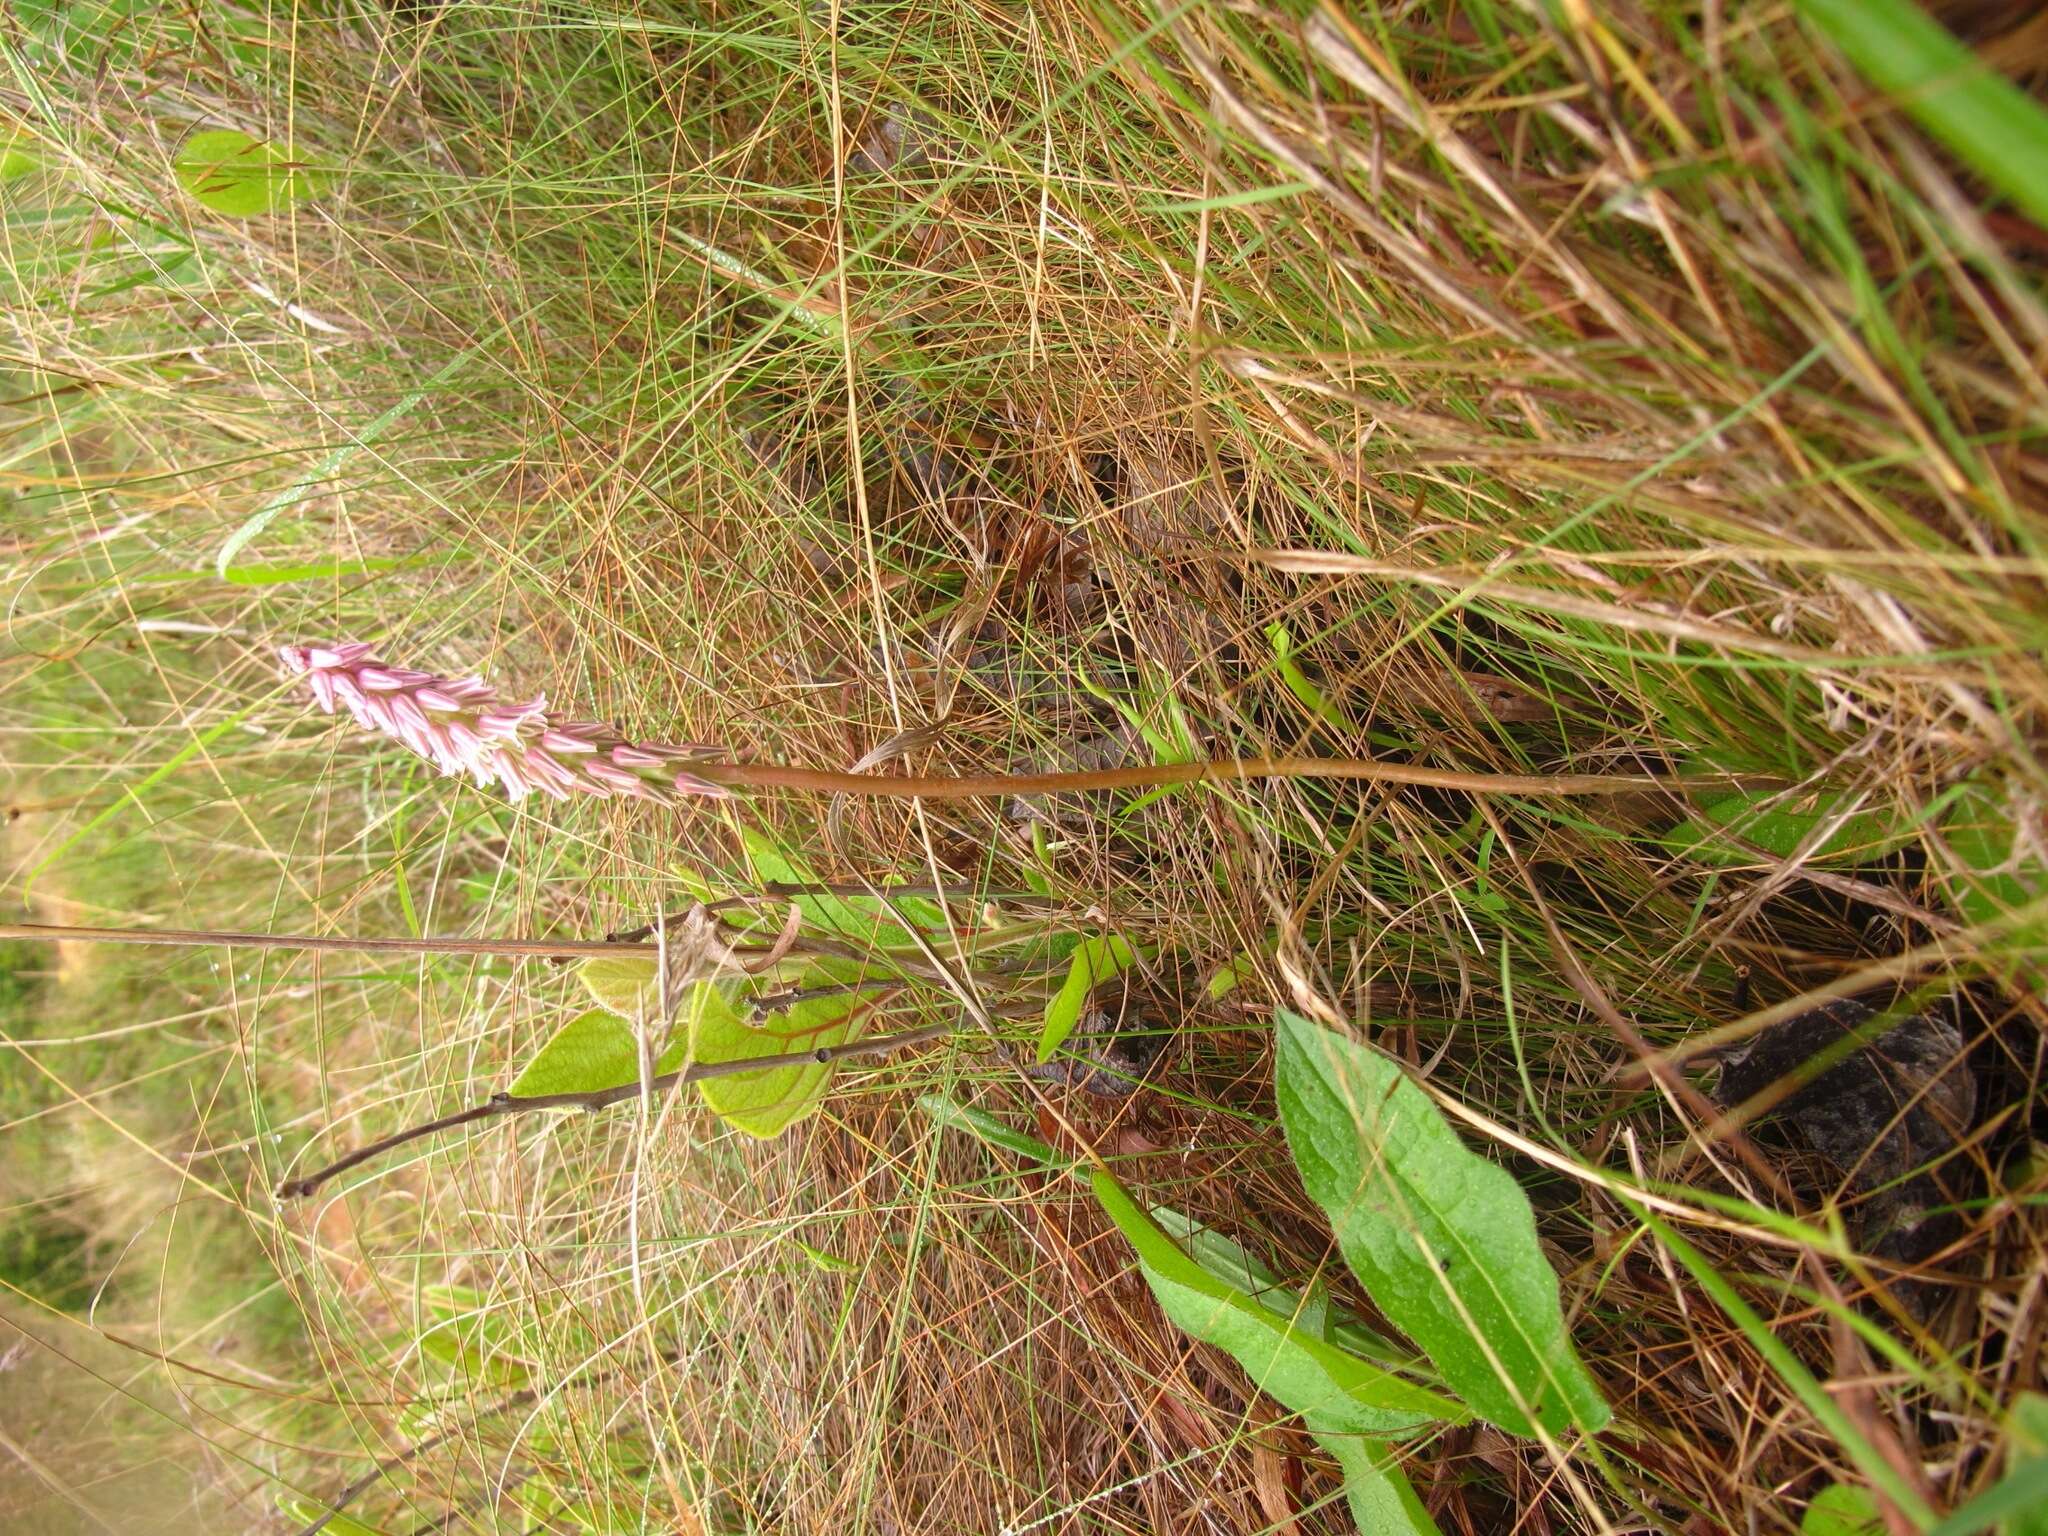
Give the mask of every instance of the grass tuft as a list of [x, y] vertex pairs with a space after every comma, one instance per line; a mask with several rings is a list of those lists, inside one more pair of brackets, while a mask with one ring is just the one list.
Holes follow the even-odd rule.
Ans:
[[[334, 1503], [372, 1532], [1341, 1530], [1338, 1470], [1225, 1359], [1168, 1326], [1082, 1185], [919, 1112], [937, 1094], [1232, 1236], [1296, 1288], [1319, 1276], [1361, 1316], [1273, 1120], [1272, 1010], [1335, 1010], [1411, 1066], [1532, 1194], [1580, 1351], [1618, 1422], [1559, 1461], [1472, 1424], [1421, 1444], [1407, 1470], [1444, 1531], [1792, 1531], [1825, 1486], [1870, 1486], [1911, 1530], [2006, 1485], [2008, 1413], [2042, 1380], [2042, 978], [2048, 974], [2048, 311], [2036, 141], [2043, 34], [2021, 6], [1635, 5], [817, 6], [795, 0], [14, 2], [0, 10], [0, 720], [6, 893], [31, 921], [332, 934], [589, 938], [754, 882], [745, 832], [839, 881], [965, 888], [876, 1030], [960, 1023], [946, 1048], [841, 1072], [821, 1113], [769, 1144], [738, 1137], [689, 1101], [429, 1142], [301, 1207], [273, 1203], [278, 1178], [496, 1090], [583, 1001], [568, 970], [494, 957], [10, 950], [0, 1000], [0, 1362], [33, 1388], [0, 1394], [0, 1521], [31, 1531], [303, 1529]], [[1008, 805], [512, 806], [309, 715], [273, 670], [272, 647], [333, 637], [554, 699], [653, 739], [718, 741], [777, 762], [967, 773], [1228, 755], [1360, 755], [1498, 773], [1748, 772], [1787, 786], [1734, 807], [1654, 791], [1575, 803], [1297, 783]], [[1738, 1129], [1713, 1110], [1710, 1053], [1846, 992], [1906, 1010], [1958, 1004], [1984, 1114], [1950, 1160], [1961, 1234], [1902, 1277], [1863, 1230], [1871, 1196], [1770, 1117]], [[1108, 933], [1194, 980], [1154, 1081], [1115, 1103], [1021, 1075], [1075, 935]], [[224, 208], [179, 174], [196, 136], [233, 130], [285, 176]]]

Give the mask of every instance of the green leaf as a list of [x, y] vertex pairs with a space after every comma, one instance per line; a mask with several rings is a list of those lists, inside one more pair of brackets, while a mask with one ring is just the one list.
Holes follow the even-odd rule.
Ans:
[[1513, 1433], [1530, 1435], [1537, 1423], [1554, 1434], [1574, 1425], [1592, 1433], [1608, 1424], [1610, 1411], [1574, 1351], [1564, 1324], [1556, 1275], [1541, 1252], [1529, 1201], [1511, 1175], [1467, 1148], [1426, 1095], [1393, 1061], [1284, 1009], [1278, 1015], [1278, 1100], [1289, 1146], [1309, 1193], [1327, 1212], [1345, 1259], [1382, 1312], [1426, 1351], [1447, 1383], [1479, 1414]]
[[235, 560], [278, 516], [310, 499], [334, 481], [344, 467], [378, 442], [391, 427], [409, 415], [424, 401], [458, 376], [473, 358], [487, 353], [489, 338], [479, 340], [447, 362], [418, 388], [410, 391], [365, 426], [345, 432], [343, 440], [312, 467], [266, 501], [229, 535], [215, 555], [215, 570], [223, 579], [234, 580]]
[[[1852, 797], [1845, 792], [1827, 792], [1790, 800], [1766, 790], [1719, 795], [1703, 803], [1698, 814], [1674, 828], [1667, 840], [1674, 850], [1717, 865], [1740, 865], [1754, 862], [1754, 855], [1740, 845], [1746, 842], [1778, 858], [1790, 858], [1807, 838], [1834, 820]], [[1830, 860], [1851, 864], [1863, 863], [1904, 845], [1912, 835], [1880, 810], [1859, 810], [1842, 819], [1808, 855], [1809, 863]]]
[[323, 180], [278, 144], [256, 140], [235, 129], [204, 130], [188, 138], [177, 153], [173, 166], [179, 182], [195, 200], [210, 211], [234, 217], [249, 217], [284, 211], [295, 202], [317, 195], [323, 188]]
[[591, 997], [598, 1005], [623, 1018], [634, 1021], [652, 1010], [654, 990], [658, 975], [657, 963], [652, 959], [637, 957], [609, 957], [599, 956], [583, 961], [578, 968], [578, 976]]
[[1098, 1170], [1091, 1175], [1096, 1199], [1137, 1250], [1140, 1268], [1167, 1317], [1184, 1331], [1231, 1354], [1260, 1388], [1301, 1417], [1311, 1430], [1331, 1434], [1407, 1435], [1440, 1421], [1457, 1422], [1469, 1417], [1458, 1404], [1321, 1340], [1236, 1287], [1217, 1279], [1187, 1255], [1108, 1173]]
[[1198, 761], [1202, 755], [1199, 742], [1168, 677], [1145, 668], [1137, 704], [1133, 706], [1095, 680], [1083, 667], [1075, 674], [1079, 683], [1090, 695], [1116, 711], [1145, 741], [1157, 764]]
[[[1298, 1293], [1282, 1285], [1269, 1269], [1234, 1240], [1170, 1208], [1153, 1207], [1150, 1213], [1156, 1223], [1210, 1275], [1225, 1285], [1245, 1292], [1269, 1310], [1299, 1326], [1311, 1316], [1311, 1304]], [[1363, 1325], [1352, 1313], [1329, 1307], [1326, 1295], [1319, 1295], [1315, 1335], [1341, 1348], [1392, 1368], [1412, 1370], [1424, 1362]]]
[[789, 1239], [816, 1268], [831, 1273], [860, 1273], [860, 1266], [848, 1260], [793, 1237]]
[[[751, 1027], [714, 983], [699, 981], [681, 996], [672, 1040], [652, 1066], [656, 1076], [680, 1070], [689, 1062], [720, 1063], [796, 1052], [842, 1043], [856, 1031], [858, 999], [849, 997], [812, 998], [780, 1013], [772, 1027]], [[583, 1013], [558, 1030], [531, 1059], [508, 1090], [514, 1097], [601, 1092], [639, 1081], [635, 1028], [613, 1012], [599, 1009]], [[704, 1080], [697, 1086], [707, 1106], [729, 1124], [750, 1135], [767, 1140], [815, 1110], [831, 1079], [833, 1064], [808, 1062]]]
[[505, 1387], [522, 1387], [529, 1379], [528, 1367], [524, 1363], [497, 1353], [483, 1344], [480, 1330], [451, 1322], [437, 1325], [419, 1335], [418, 1343], [421, 1353], [448, 1366], [464, 1378], [480, 1378]]
[[2044, 1477], [2048, 1477], [2048, 1395], [2025, 1391], [2014, 1401], [2007, 1420], [2007, 1471], [2002, 1480], [1985, 1498], [2026, 1477], [2034, 1491], [2025, 1507], [2011, 1514], [2004, 1522], [2003, 1536], [2048, 1536], [2048, 1489], [2043, 1488]]
[[1796, 9], [1861, 71], [1991, 185], [1999, 189], [2036, 222], [2048, 225], [2048, 112], [1988, 65], [1911, 0], [1796, 0]]
[[1343, 709], [1332, 702], [1321, 692], [1293, 658], [1295, 654], [1291, 633], [1284, 624], [1276, 623], [1267, 626], [1266, 635], [1274, 655], [1276, 671], [1289, 692], [1311, 713], [1340, 730], [1356, 730], [1356, 724]]
[[[637, 1045], [633, 1028], [611, 1011], [596, 1009], [578, 1015], [555, 1032], [519, 1073], [507, 1091], [514, 1097], [531, 1097], [567, 1093], [600, 1092], [639, 1081]], [[657, 1063], [657, 1071], [669, 1069]]]
[[2009, 815], [1991, 791], [1977, 783], [1960, 786], [1940, 820], [1941, 837], [1960, 865], [1952, 884], [1953, 905], [1967, 922], [1983, 923], [2028, 905], [2044, 893], [2043, 871], [2038, 863], [2015, 862], [2016, 831]]
[[[677, 1027], [678, 1047], [683, 1059], [705, 1062], [737, 1061], [840, 1044], [856, 1032], [859, 1022], [858, 999], [843, 996], [806, 1000], [777, 1015], [774, 1027], [755, 1028], [746, 1023], [715, 985], [699, 982], [684, 998]], [[706, 1104], [727, 1123], [749, 1135], [766, 1140], [816, 1111], [835, 1069], [828, 1063], [806, 1063], [704, 1080], [699, 1087]]]
[[21, 178], [41, 168], [43, 162], [36, 152], [36, 140], [24, 129], [17, 126], [0, 126], [0, 184]]
[[1241, 951], [1212, 975], [1205, 986], [1205, 995], [1212, 1001], [1221, 1001], [1238, 988], [1247, 978], [1258, 974], [1261, 958], [1250, 951]]
[[2002, 1536], [2044, 1536], [2048, 1531], [2048, 1397], [2030, 1392], [2021, 1394], [2013, 1404], [2006, 1423], [2006, 1471], [1999, 1481], [1942, 1520], [1928, 1536], [1973, 1536], [1997, 1526]]
[[1999, 1482], [1932, 1527], [1927, 1536], [1975, 1536], [1996, 1526], [2007, 1536], [2037, 1536], [2048, 1524], [2048, 1458], [2024, 1462], [2011, 1468]]
[[1882, 1517], [1874, 1497], [1865, 1487], [1849, 1484], [1833, 1484], [1822, 1490], [1808, 1505], [1800, 1524], [1800, 1536], [1881, 1536], [1883, 1529]]
[[278, 1507], [302, 1528], [324, 1518], [326, 1523], [321, 1527], [322, 1536], [389, 1536], [386, 1532], [340, 1512], [331, 1512], [327, 1506], [308, 1498], [281, 1494], [277, 1499]]
[[1070, 1161], [1044, 1142], [1012, 1127], [994, 1115], [982, 1110], [962, 1105], [945, 1094], [922, 1095], [917, 1101], [919, 1108], [941, 1125], [964, 1130], [985, 1143], [1038, 1163], [1061, 1169], [1072, 1166]]
[[1440, 1530], [1421, 1502], [1399, 1464], [1395, 1450], [1381, 1442], [1358, 1437], [1318, 1434], [1315, 1439], [1338, 1463], [1343, 1475], [1347, 1503], [1358, 1531], [1373, 1536], [1440, 1536]]
[[[908, 942], [905, 919], [928, 931], [945, 932], [945, 915], [936, 903], [922, 898], [905, 898], [889, 902], [866, 896], [844, 897], [827, 894], [809, 894], [793, 897], [806, 927], [840, 937], [861, 946]], [[756, 881], [763, 884], [814, 885], [822, 883], [813, 869], [800, 858], [785, 851], [763, 831], [750, 827], [742, 830], [743, 844]]]
[[1063, 985], [1046, 1007], [1036, 1061], [1046, 1063], [1076, 1027], [1091, 988], [1121, 973], [1133, 963], [1137, 953], [1127, 941], [1112, 935], [1084, 939], [1074, 950]]

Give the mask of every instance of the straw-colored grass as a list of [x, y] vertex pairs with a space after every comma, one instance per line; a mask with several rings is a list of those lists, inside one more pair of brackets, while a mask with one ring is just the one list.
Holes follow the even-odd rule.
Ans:
[[[120, 1529], [102, 1470], [162, 1456], [209, 1529], [297, 1530], [338, 1496], [369, 1531], [1310, 1532], [1345, 1528], [1335, 1472], [1225, 1358], [1166, 1325], [1088, 1194], [939, 1129], [913, 1101], [939, 1091], [1113, 1160], [1134, 1187], [1235, 1233], [1291, 1278], [1346, 1283], [1272, 1121], [1271, 1007], [1320, 999], [1482, 1118], [1536, 1200], [1581, 1351], [1616, 1407], [1618, 1427], [1562, 1464], [1482, 1427], [1419, 1445], [1409, 1469], [1445, 1532], [1787, 1531], [1854, 1459], [1758, 1342], [1767, 1327], [1931, 1508], [1958, 1507], [2004, 1474], [2003, 1414], [2043, 1381], [2040, 1066], [2048, 687], [2048, 236], [1780, 5], [958, 5], [467, 0], [165, 6], [82, 0], [4, 11], [0, 97], [23, 169], [1, 187], [0, 517], [8, 890], [40, 920], [346, 934], [594, 937], [748, 879], [739, 828], [765, 827], [831, 877], [1002, 890], [1007, 914], [1121, 934], [1242, 983], [1178, 1023], [1157, 1082], [1119, 1106], [1021, 1078], [943, 985], [896, 996], [883, 1023], [961, 1018], [957, 1044], [844, 1072], [823, 1112], [770, 1145], [735, 1137], [690, 1100], [431, 1143], [282, 1209], [276, 1179], [498, 1088], [577, 1002], [570, 974], [535, 961], [214, 953], [171, 964], [65, 953], [120, 1000], [84, 1025], [42, 996], [4, 1015], [5, 1041], [136, 1027], [113, 1048], [8, 1049], [2, 1221], [64, 1198], [95, 1266], [175, 1212], [242, 1289], [217, 1302], [164, 1242], [114, 1322], [9, 1271], [5, 1317], [81, 1361], [115, 1332], [131, 1345], [104, 1443], [52, 1411], [0, 1410], [22, 1474], [0, 1472], [10, 1530]], [[309, 713], [276, 673], [273, 646], [334, 637], [551, 698], [636, 733], [824, 767], [974, 773], [1190, 744], [1207, 755], [1368, 755], [1490, 773], [1743, 770], [1788, 782], [1712, 849], [1672, 832], [1698, 809], [1663, 791], [1584, 802], [1285, 783], [1015, 809], [759, 798], [734, 807], [508, 804]], [[1856, 1200], [1782, 1125], [1716, 1125], [1696, 1049], [1820, 991], [1897, 987], [1917, 1007], [1968, 987], [1990, 1118], [1959, 1155], [1980, 1195], [1911, 1295], [1854, 1246]], [[254, 219], [215, 214], [180, 187], [178, 147], [196, 127], [243, 129], [317, 168], [317, 195]], [[1571, 1168], [1658, 1181], [1673, 1224], [1755, 1314], [1745, 1327], [1630, 1209]], [[2038, 87], [2048, 42], [2019, 6], [1975, 5], [1947, 16], [2006, 77]], [[940, 957], [998, 1025], [1026, 1038], [1049, 979], [958, 951]], [[270, 1267], [294, 1307], [260, 1331], [233, 1319]]]

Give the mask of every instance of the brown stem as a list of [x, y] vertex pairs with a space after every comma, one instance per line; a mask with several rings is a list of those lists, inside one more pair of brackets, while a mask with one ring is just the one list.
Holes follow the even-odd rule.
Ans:
[[232, 931], [157, 929], [129, 929], [29, 923], [0, 924], [0, 940], [80, 941], [102, 943], [199, 947], [218, 945], [262, 949], [365, 953], [449, 954], [520, 957], [573, 957], [641, 953], [655, 955], [659, 947], [651, 943], [563, 940], [485, 940], [428, 936], [418, 939], [382, 937], [272, 934]]
[[[306, 1177], [286, 1181], [278, 1188], [279, 1199], [290, 1200], [309, 1196], [330, 1179], [409, 1142], [475, 1122], [548, 1110], [577, 1110], [595, 1112], [641, 1096], [642, 1084], [638, 1081], [603, 1090], [522, 1096], [499, 1092], [484, 1103], [419, 1124], [363, 1146]], [[852, 1057], [883, 1054], [946, 1037], [953, 1032], [950, 1024], [936, 1024], [915, 1030], [807, 1050], [722, 1062], [698, 1063], [647, 1079], [645, 1091], [652, 1093], [680, 1084], [789, 1066], [826, 1065]]]
[[[783, 789], [889, 798], [947, 800], [1105, 790], [1146, 789], [1201, 782], [1224, 783], [1263, 779], [1326, 779], [1419, 786], [1458, 791], [1549, 796], [1599, 795], [1684, 786], [1688, 780], [1649, 774], [1569, 774], [1535, 775], [1480, 773], [1356, 759], [1263, 757], [1186, 763], [1137, 765], [1094, 770], [978, 776], [895, 777], [755, 763], [693, 763], [690, 773], [721, 786]], [[1735, 775], [1708, 781], [1726, 787], [1752, 782]]]

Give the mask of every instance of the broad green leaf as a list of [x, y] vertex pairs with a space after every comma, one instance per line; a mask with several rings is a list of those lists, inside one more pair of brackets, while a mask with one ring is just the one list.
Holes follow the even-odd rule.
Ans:
[[302, 1527], [323, 1519], [327, 1522], [321, 1528], [322, 1536], [388, 1536], [387, 1532], [356, 1519], [343, 1512], [333, 1512], [326, 1506], [308, 1498], [290, 1495], [279, 1495], [278, 1507]]
[[653, 1011], [654, 993], [658, 972], [656, 960], [639, 957], [611, 957], [599, 956], [583, 961], [578, 968], [579, 979], [596, 1004], [623, 1018], [633, 1020]]
[[[846, 897], [824, 894], [794, 896], [805, 926], [864, 945], [908, 942], [905, 919], [928, 931], [944, 932], [946, 925], [944, 914], [935, 902], [921, 898], [905, 898], [889, 902], [866, 896]], [[816, 885], [823, 882], [807, 863], [782, 849], [766, 834], [750, 826], [742, 831], [743, 844], [755, 878], [761, 884]]]
[[[596, 1009], [578, 1015], [560, 1028], [528, 1062], [507, 1091], [514, 1097], [532, 1097], [566, 1093], [595, 1093], [633, 1083], [639, 1080], [638, 1051], [633, 1027], [611, 1011]], [[665, 1056], [655, 1072], [674, 1069]]]
[[1290, 1149], [1308, 1191], [1328, 1215], [1345, 1259], [1381, 1311], [1427, 1352], [1443, 1379], [1475, 1412], [1515, 1434], [1530, 1435], [1537, 1424], [1556, 1434], [1574, 1425], [1591, 1432], [1607, 1425], [1610, 1411], [1571, 1347], [1560, 1304], [1558, 1278], [1541, 1251], [1529, 1200], [1509, 1173], [1469, 1150], [1424, 1093], [1393, 1061], [1284, 1009], [1277, 1016], [1279, 1059], [1277, 1097]]
[[648, 1528], [637, 1510], [601, 1508], [593, 1501], [572, 1498], [551, 1482], [537, 1476], [529, 1479], [516, 1490], [514, 1498], [536, 1526], [550, 1531], [571, 1530], [594, 1536], [644, 1536]]
[[1036, 1061], [1046, 1063], [1076, 1028], [1091, 988], [1121, 973], [1133, 963], [1137, 953], [1127, 941], [1113, 935], [1084, 939], [1073, 952], [1062, 987], [1047, 1005]]
[[1440, 1536], [1440, 1530], [1421, 1502], [1400, 1466], [1394, 1448], [1374, 1439], [1318, 1433], [1316, 1440], [1338, 1463], [1343, 1475], [1347, 1503], [1357, 1530], [1365, 1536]]
[[1995, 1528], [2005, 1536], [2036, 1536], [2048, 1523], [2048, 1457], [2021, 1462], [2011, 1467], [1996, 1484], [1947, 1516], [1928, 1531], [1927, 1536], [1977, 1536]]
[[[1667, 840], [1676, 850], [1714, 864], [1737, 865], [1753, 862], [1755, 856], [1740, 845], [1743, 841], [1780, 858], [1790, 858], [1807, 838], [1834, 820], [1851, 797], [1845, 792], [1820, 793], [1789, 800], [1769, 791], [1722, 794], [1703, 802], [1698, 814], [1674, 828]], [[1912, 836], [1881, 810], [1865, 809], [1849, 814], [1809, 853], [1809, 861], [1831, 860], [1851, 864], [1866, 862], [1905, 844]]]
[[708, 903], [719, 899], [726, 893], [704, 873], [686, 864], [678, 862], [670, 864], [670, 872], [694, 901]]
[[2029, 904], [2048, 890], [2048, 871], [2023, 851], [2015, 859], [2017, 839], [2011, 818], [1991, 792], [1979, 784], [1962, 785], [1939, 820], [1941, 837], [1962, 867], [1950, 883], [1955, 907], [1968, 922], [1982, 923]]
[[1238, 988], [1247, 978], [1258, 974], [1261, 958], [1249, 951], [1241, 951], [1212, 975], [1205, 986], [1206, 996], [1212, 1001], [1220, 1001]]
[[1469, 1417], [1458, 1404], [1317, 1338], [1230, 1284], [1218, 1280], [1188, 1256], [1109, 1174], [1098, 1170], [1091, 1177], [1096, 1199], [1137, 1250], [1140, 1268], [1167, 1317], [1189, 1335], [1226, 1350], [1246, 1371], [1255, 1384], [1302, 1417], [1309, 1429], [1326, 1434], [1409, 1435], [1435, 1422], [1457, 1422]]
[[[714, 985], [700, 982], [685, 996], [676, 1028], [684, 1058], [702, 1062], [729, 1062], [841, 1044], [858, 1030], [859, 999], [843, 996], [807, 1000], [775, 1016], [770, 1027], [750, 1027]], [[757, 1138], [770, 1139], [795, 1122], [815, 1112], [834, 1071], [830, 1063], [806, 1063], [704, 1080], [699, 1088], [707, 1105], [731, 1126]]]
[[[798, 1052], [842, 1043], [856, 1031], [858, 999], [844, 996], [807, 1000], [777, 1015], [768, 1027], [751, 1027], [715, 984], [699, 981], [682, 995], [671, 1041], [652, 1066], [656, 1075], [678, 1071], [688, 1062], [717, 1063]], [[508, 1091], [515, 1097], [597, 1092], [627, 1086], [639, 1079], [634, 1027], [608, 1010], [591, 1010], [563, 1025], [528, 1063]], [[810, 1062], [703, 1080], [697, 1087], [709, 1108], [737, 1129], [766, 1140], [815, 1110], [833, 1074], [830, 1063]]]
[[0, 11], [6, 18], [8, 41], [21, 41], [26, 61], [49, 79], [85, 79], [104, 74], [111, 67], [136, 65], [147, 72], [152, 61], [203, 56], [241, 66], [238, 76], [253, 80], [276, 59], [276, 35], [265, 28], [268, 18], [226, 5], [192, 6], [163, 4], [163, 0], [8, 0]]
[[2009, 79], [2001, 76], [1912, 0], [1797, 0], [1796, 9], [1904, 110], [2037, 223], [2048, 224], [2048, 188], [2040, 172], [2048, 163], [2048, 113]]
[[[519, 1331], [503, 1308], [494, 1307], [480, 1291], [466, 1285], [430, 1284], [421, 1288], [420, 1300], [435, 1321], [421, 1332], [420, 1343], [430, 1355], [453, 1362], [459, 1359], [472, 1371], [485, 1371], [510, 1384], [524, 1384], [532, 1364], [532, 1348], [521, 1346]], [[572, 1322], [570, 1331], [588, 1340], [588, 1331]]]
[[220, 129], [196, 132], [179, 148], [173, 165], [178, 179], [188, 194], [209, 211], [235, 217], [249, 217], [283, 211], [295, 202], [317, 195], [323, 185], [318, 175], [278, 144], [254, 139], [236, 130]]
[[1884, 1526], [1875, 1498], [1865, 1487], [1851, 1484], [1833, 1484], [1823, 1489], [1809, 1504], [1800, 1523], [1800, 1536], [1881, 1536]]

